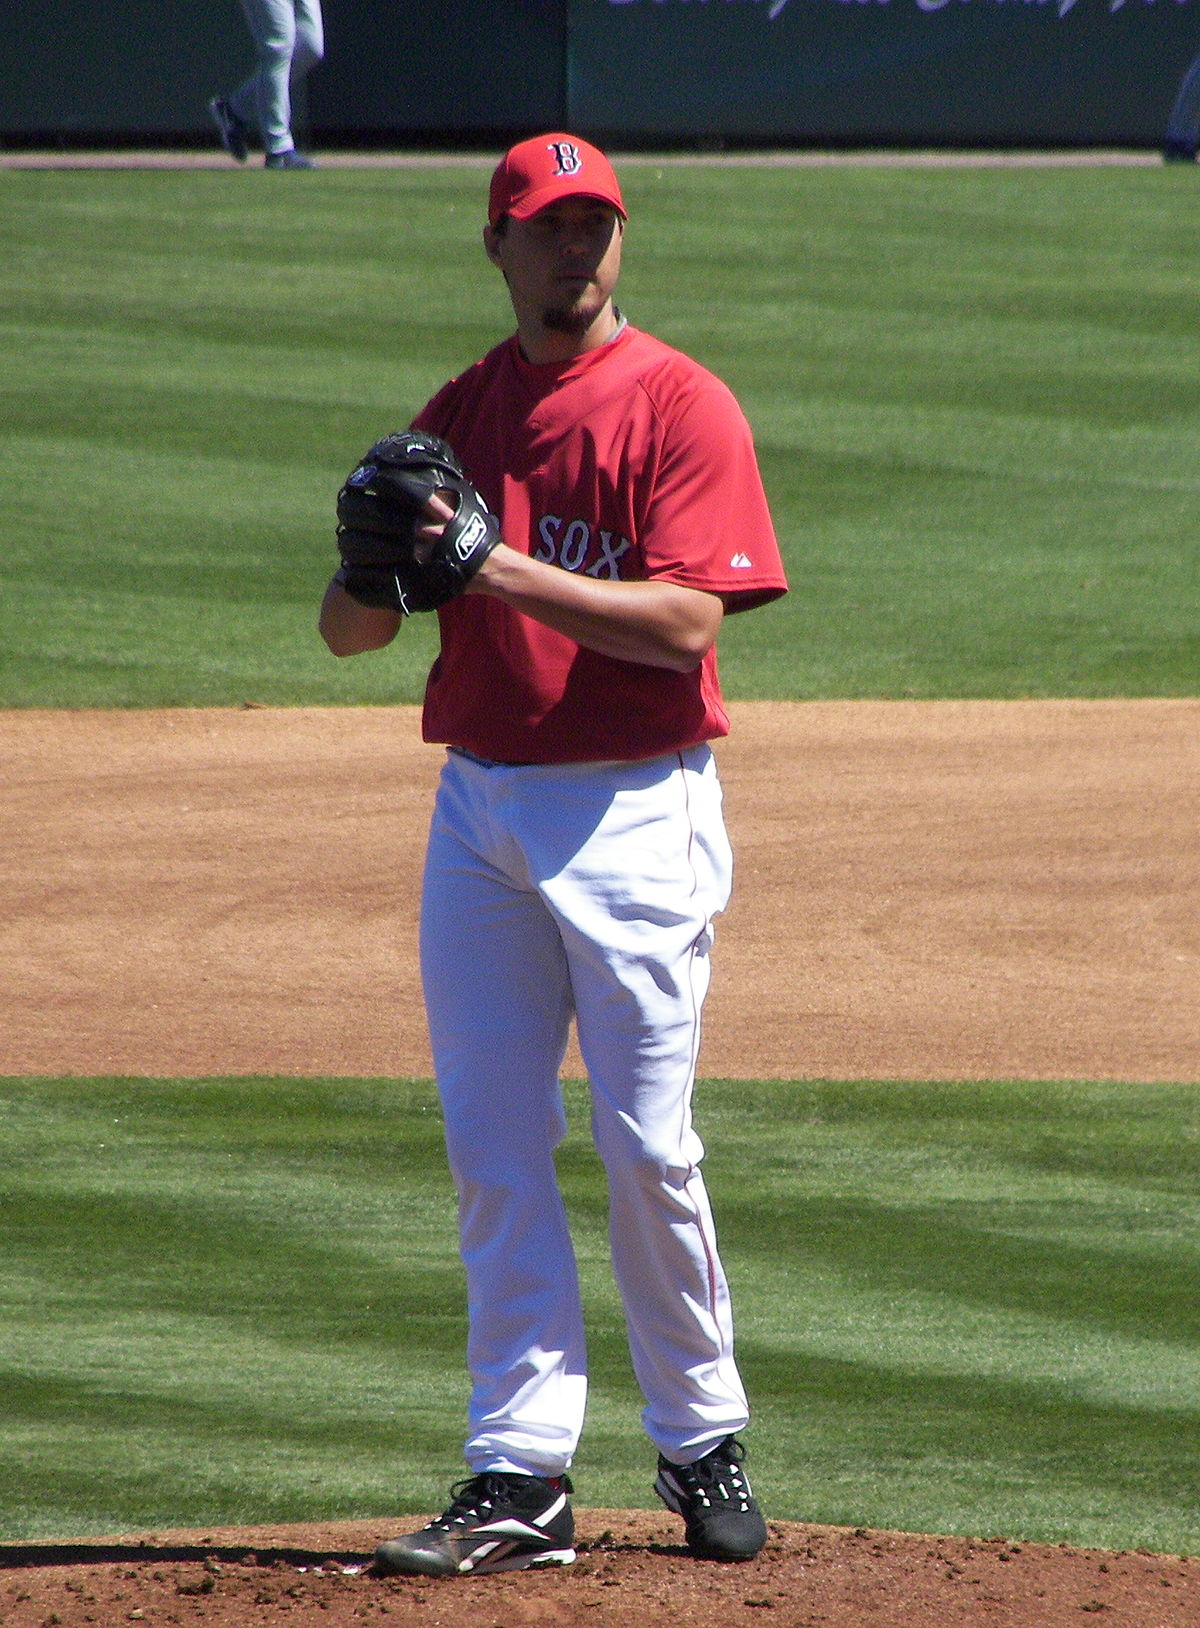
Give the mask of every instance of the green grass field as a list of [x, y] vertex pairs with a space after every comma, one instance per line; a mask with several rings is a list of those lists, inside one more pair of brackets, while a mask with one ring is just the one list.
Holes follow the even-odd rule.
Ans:
[[[1200, 678], [1200, 326], [1195, 319], [1195, 178], [1172, 169], [800, 169], [645, 165], [624, 176], [631, 218], [622, 301], [631, 319], [700, 356], [739, 392], [753, 426], [795, 591], [725, 630], [722, 665], [730, 695], [744, 698], [1196, 695]], [[334, 664], [315, 637], [315, 609], [333, 563], [332, 494], [358, 453], [508, 329], [508, 305], [477, 241], [486, 166], [272, 176], [248, 172], [0, 173], [0, 707], [378, 703], [419, 698], [434, 631], [420, 620], [377, 662]], [[698, 1106], [756, 1418], [750, 1439], [755, 1482], [775, 1517], [1200, 1553], [1197, 1092], [1193, 1086], [706, 1082]], [[435, 1097], [427, 1081], [0, 1080], [0, 1539], [64, 1536], [168, 1526], [364, 1516], [438, 1507], [455, 1473], [465, 1400], [463, 1299]], [[562, 1164], [584, 1275], [595, 1376], [578, 1489], [588, 1505], [650, 1505], [650, 1462], [607, 1264], [601, 1185], [576, 1084]]]
[[[741, 1359], [758, 1413], [750, 1436], [755, 1480], [775, 1517], [1193, 1552], [1200, 1546], [1200, 1305], [1200, 1104], [1191, 1088], [1052, 1085], [709, 1084], [698, 1103], [725, 1257], [739, 1298]], [[351, 1517], [441, 1507], [465, 1408], [463, 1295], [455, 1256], [453, 1194], [443, 1165], [435, 1094], [427, 1083], [262, 1080], [0, 1081], [0, 1164], [6, 1175], [0, 1342], [0, 1534], [10, 1538], [211, 1523]], [[584, 1281], [594, 1379], [588, 1427], [575, 1475], [582, 1502], [603, 1508], [650, 1505], [651, 1466], [607, 1262], [603, 1179], [587, 1136], [583, 1086], [568, 1089], [572, 1129], [560, 1160]]]
[[[828, 169], [634, 166], [626, 175], [631, 217], [621, 299], [632, 320], [695, 353], [731, 382], [751, 418], [795, 591], [787, 601], [729, 624], [722, 667], [733, 697], [1193, 695], [1200, 677], [1200, 533], [1197, 528], [1200, 328], [1195, 319], [1195, 178], [1168, 170]], [[479, 243], [482, 166], [278, 176], [224, 172], [0, 173], [0, 316], [5, 350], [0, 427], [0, 706], [291, 703], [418, 700], [433, 632], [421, 622], [383, 662], [332, 664], [313, 633], [315, 606], [333, 564], [332, 495], [357, 456], [380, 432], [405, 422], [437, 385], [509, 330], [507, 298]]]

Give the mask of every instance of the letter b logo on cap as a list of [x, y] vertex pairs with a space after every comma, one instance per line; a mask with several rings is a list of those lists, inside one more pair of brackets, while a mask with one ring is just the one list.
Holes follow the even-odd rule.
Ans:
[[574, 143], [566, 141], [555, 141], [548, 144], [548, 149], [553, 156], [555, 164], [554, 175], [559, 176], [574, 176], [582, 169], [582, 160], [578, 148]]

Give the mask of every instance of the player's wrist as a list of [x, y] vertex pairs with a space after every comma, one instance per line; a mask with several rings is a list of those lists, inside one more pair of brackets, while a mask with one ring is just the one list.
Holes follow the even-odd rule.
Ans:
[[464, 589], [464, 593], [491, 593], [494, 597], [519, 590], [523, 568], [536, 563], [503, 542], [499, 542], [493, 548]]

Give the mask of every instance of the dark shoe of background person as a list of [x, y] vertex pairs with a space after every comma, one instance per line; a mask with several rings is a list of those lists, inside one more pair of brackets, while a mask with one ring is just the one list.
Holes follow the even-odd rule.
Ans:
[[239, 163], [244, 163], [248, 158], [250, 130], [236, 115], [225, 98], [215, 97], [208, 103], [208, 110], [217, 128], [221, 144], [227, 153]]
[[699, 1460], [689, 1465], [675, 1465], [660, 1455], [654, 1490], [669, 1509], [683, 1517], [688, 1549], [696, 1558], [726, 1561], [746, 1561], [755, 1557], [768, 1539], [766, 1525], [741, 1464], [745, 1451], [732, 1435]]
[[1186, 162], [1194, 163], [1197, 158], [1197, 147], [1195, 143], [1171, 138], [1164, 144], [1162, 156], [1165, 163]]
[[269, 169], [298, 170], [310, 170], [318, 168], [315, 161], [292, 148], [278, 153], [268, 153], [264, 159], [265, 167]]
[[452, 1487], [452, 1502], [442, 1515], [419, 1531], [380, 1544], [374, 1553], [376, 1574], [406, 1573], [433, 1576], [476, 1575], [550, 1565], [568, 1565], [575, 1560], [573, 1516], [568, 1497], [572, 1489], [569, 1477], [547, 1478], [489, 1471]]

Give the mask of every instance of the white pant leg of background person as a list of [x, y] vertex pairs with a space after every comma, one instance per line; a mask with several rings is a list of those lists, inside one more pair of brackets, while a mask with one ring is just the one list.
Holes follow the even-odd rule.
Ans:
[[556, 1077], [574, 1001], [593, 1093], [593, 1131], [609, 1176], [613, 1256], [651, 1440], [670, 1457], [690, 1460], [745, 1424], [749, 1411], [733, 1359], [729, 1299], [698, 1164], [704, 1150], [691, 1124], [691, 1097], [714, 916], [728, 900], [730, 865], [715, 768], [707, 747], [647, 764], [530, 769], [481, 768], [450, 755], [435, 810], [422, 918], [422, 963], [450, 1157], [459, 1191], [471, 1313], [472, 1408], [467, 1458], [472, 1469], [511, 1468], [552, 1476], [569, 1466], [582, 1428], [586, 1383], [576, 1276], [550, 1155], [563, 1130]]
[[587, 1387], [584, 1336], [575, 1259], [552, 1156], [566, 1129], [559, 1073], [568, 1038], [571, 1006], [568, 969], [558, 930], [529, 877], [518, 846], [508, 838], [494, 810], [514, 777], [531, 771], [485, 767], [452, 753], [447, 756], [434, 806], [425, 866], [420, 930], [422, 975], [450, 1167], [458, 1194], [460, 1239], [469, 1303], [468, 1367], [472, 1383], [465, 1457], [472, 1475], [491, 1470], [557, 1476], [568, 1468], [582, 1429]]
[[294, 146], [292, 130], [292, 89], [324, 56], [324, 32], [320, 0], [241, 0], [258, 58], [256, 69], [228, 98], [231, 109], [242, 122], [259, 128], [266, 153], [285, 152]]
[[1168, 141], [1195, 149], [1200, 141], [1200, 54], [1198, 54], [1187, 70], [1180, 85], [1168, 122], [1166, 135]]

